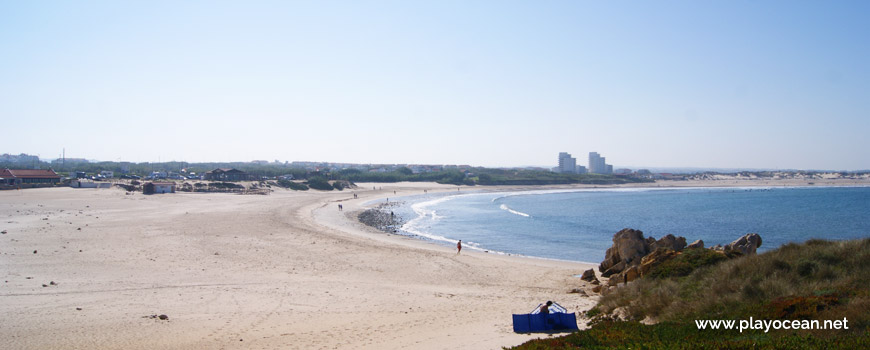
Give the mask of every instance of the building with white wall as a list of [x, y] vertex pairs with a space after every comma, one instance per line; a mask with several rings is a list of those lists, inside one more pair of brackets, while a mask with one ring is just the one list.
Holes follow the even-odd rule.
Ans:
[[576, 158], [573, 158], [569, 153], [565, 152], [560, 152], [558, 160], [558, 169], [557, 167], [559, 173], [576, 173], [577, 171]]

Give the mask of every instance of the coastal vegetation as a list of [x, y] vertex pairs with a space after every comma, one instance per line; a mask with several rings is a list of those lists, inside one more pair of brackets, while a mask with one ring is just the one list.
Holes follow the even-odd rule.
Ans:
[[343, 179], [355, 182], [399, 182], [403, 181], [420, 182], [435, 182], [443, 184], [466, 185], [541, 185], [564, 184], [618, 184], [638, 182], [653, 182], [649, 180], [637, 178], [595, 174], [563, 174], [540, 170], [518, 169], [505, 169], [476, 167], [468, 169], [464, 172], [457, 170], [447, 170], [414, 174], [407, 168], [403, 168], [390, 172], [364, 172], [354, 169], [343, 170], [333, 174], [336, 179]]
[[[652, 182], [652, 180], [626, 176], [591, 174], [562, 174], [540, 169], [509, 169], [474, 167], [443, 167], [438, 170], [429, 170], [416, 173], [407, 167], [398, 167], [389, 171], [388, 167], [370, 168], [350, 168], [338, 169], [327, 167], [303, 168], [292, 164], [278, 163], [224, 162], [197, 163], [179, 162], [144, 163], [110, 162], [74, 163], [64, 165], [41, 162], [35, 167], [46, 169], [52, 168], [63, 176], [74, 175], [76, 171], [94, 174], [104, 171], [112, 171], [118, 174], [124, 173], [145, 176], [154, 171], [160, 171], [184, 174], [201, 174], [219, 168], [234, 168], [245, 172], [259, 179], [281, 177], [307, 181], [313, 178], [323, 178], [327, 180], [342, 180], [350, 182], [377, 182], [382, 183], [407, 182], [434, 182], [443, 184], [466, 185], [541, 185], [564, 184], [618, 184], [638, 182]], [[321, 181], [317, 179], [313, 188], [327, 190]], [[292, 188], [287, 186], [279, 187]]]
[[309, 188], [308, 186], [302, 183], [292, 181], [290, 180], [282, 179], [275, 182], [275, 185], [279, 187], [292, 189], [293, 190], [299, 191], [299, 190], [303, 191], [307, 191]]
[[[726, 259], [718, 258], [702, 249], [686, 249], [684, 258], [671, 260], [669, 265], [662, 264], [648, 277], [641, 278], [604, 294], [596, 307], [585, 313], [592, 318], [589, 329], [561, 337], [528, 342], [514, 349], [619, 348], [811, 348], [866, 348], [870, 343], [870, 239], [848, 241], [811, 240], [801, 244], [788, 244], [766, 253]], [[848, 329], [832, 330], [764, 330], [698, 329], [695, 320], [750, 320], [758, 320], [848, 320]]]

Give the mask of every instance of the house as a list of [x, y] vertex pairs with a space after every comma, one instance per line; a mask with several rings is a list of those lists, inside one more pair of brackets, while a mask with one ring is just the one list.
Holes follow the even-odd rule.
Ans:
[[143, 194], [156, 194], [171, 193], [175, 193], [176, 183], [174, 182], [149, 182], [143, 185]]
[[0, 184], [12, 186], [24, 185], [53, 185], [60, 182], [60, 176], [52, 170], [16, 169], [9, 169], [8, 168], [0, 170]]
[[100, 172], [100, 175], [105, 178], [113, 178], [114, 176], [114, 172], [112, 171], [105, 171], [105, 170]]
[[204, 175], [204, 180], [221, 181], [245, 181], [251, 179], [250, 175], [243, 171], [232, 168], [220, 168], [210, 171], [206, 172]]

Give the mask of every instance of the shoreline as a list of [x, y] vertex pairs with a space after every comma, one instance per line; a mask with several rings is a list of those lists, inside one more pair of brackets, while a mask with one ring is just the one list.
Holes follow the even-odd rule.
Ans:
[[[770, 181], [747, 180], [724, 183], [719, 180], [688, 181], [684, 180], [665, 180], [654, 183], [641, 183], [606, 185], [598, 185], [576, 184], [564, 185], [474, 186], [461, 186], [463, 191], [452, 191], [448, 188], [433, 192], [444, 196], [419, 201], [413, 204], [442, 200], [448, 197], [465, 195], [503, 193], [508, 194], [543, 194], [567, 192], [601, 191], [638, 190], [670, 190], [677, 189], [681, 190], [704, 189], [767, 189], [782, 188], [786, 189], [801, 188], [870, 187], [870, 181], [852, 180], [846, 180], [835, 183], [821, 185], [808, 184], [805, 180], [790, 180]], [[470, 248], [479, 252], [496, 255], [579, 263], [597, 265], [598, 263], [502, 252], [483, 248]], [[444, 247], [450, 244], [455, 244], [455, 240], [448, 242], [452, 238], [446, 237], [441, 240], [410, 232], [404, 233], [390, 233], [388, 234], [416, 240], [429, 244]], [[361, 203], [362, 210], [373, 209], [379, 205], [383, 204], [382, 200], [394, 197], [386, 196], [379, 196]], [[403, 195], [394, 193], [397, 201], [410, 197], [423, 195], [425, 193], [414, 193]], [[402, 182], [403, 186], [418, 187], [426, 187], [428, 183]], [[364, 183], [361, 187], [365, 188], [374, 185], [378, 183]], [[385, 233], [385, 232], [371, 226], [372, 232]], [[456, 188], [460, 186], [450, 185], [440, 185]], [[416, 218], [408, 218], [410, 222]], [[349, 219], [358, 221], [355, 217]]]

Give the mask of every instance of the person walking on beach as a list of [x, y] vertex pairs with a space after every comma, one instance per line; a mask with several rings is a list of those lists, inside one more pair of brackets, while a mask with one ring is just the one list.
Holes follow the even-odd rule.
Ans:
[[457, 255], [459, 255], [461, 251], [462, 247], [462, 242], [460, 239], [457, 244]]

